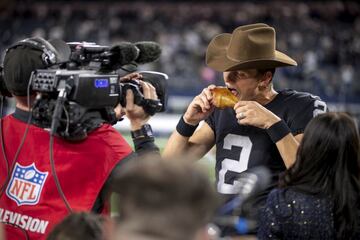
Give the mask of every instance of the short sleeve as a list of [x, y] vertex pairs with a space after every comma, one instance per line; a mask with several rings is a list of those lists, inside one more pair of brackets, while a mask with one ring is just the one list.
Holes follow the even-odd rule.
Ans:
[[292, 116], [292, 117], [288, 124], [290, 129], [294, 136], [295, 135], [296, 135], [304, 132], [305, 128], [307, 125], [311, 120], [311, 119], [320, 114], [323, 113], [327, 112], [328, 110], [326, 103], [319, 98], [319, 97], [311, 95], [306, 95], [308, 96], [304, 96], [299, 99], [298, 103], [293, 106], [296, 110]]
[[214, 111], [206, 120], [205, 118], [205, 122], [209, 125], [211, 129], [215, 132], [215, 122]]

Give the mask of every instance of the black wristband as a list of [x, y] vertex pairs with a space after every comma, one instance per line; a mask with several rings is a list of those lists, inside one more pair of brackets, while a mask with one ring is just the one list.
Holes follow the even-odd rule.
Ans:
[[276, 143], [290, 133], [291, 133], [291, 130], [283, 120], [281, 120], [272, 125], [270, 128], [266, 129], [266, 131], [273, 143]]
[[184, 121], [183, 116], [182, 116], [179, 121], [176, 127], [177, 132], [181, 135], [185, 137], [189, 137], [192, 136], [192, 135], [198, 126], [200, 124], [194, 125], [196, 126], [188, 124]]
[[133, 140], [136, 139], [148, 137], [153, 137], [153, 132], [151, 126], [148, 124], [144, 124], [140, 129], [133, 131], [131, 131], [131, 135]]
[[141, 154], [150, 152], [159, 153], [159, 148], [156, 146], [154, 137], [148, 137], [150, 136], [142, 138], [134, 139], [133, 140], [135, 150], [137, 154]]

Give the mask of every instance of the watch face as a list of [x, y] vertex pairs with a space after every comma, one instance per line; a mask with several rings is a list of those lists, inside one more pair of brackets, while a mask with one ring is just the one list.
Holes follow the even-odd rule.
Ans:
[[148, 124], [146, 124], [142, 126], [141, 129], [137, 130], [131, 132], [132, 137], [134, 138], [149, 137], [153, 137], [153, 134], [151, 126]]
[[148, 136], [153, 136], [153, 132], [151, 126], [147, 124], [143, 126], [146, 134]]

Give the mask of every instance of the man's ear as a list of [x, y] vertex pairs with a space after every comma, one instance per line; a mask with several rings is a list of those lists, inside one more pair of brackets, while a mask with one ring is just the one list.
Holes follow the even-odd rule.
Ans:
[[268, 71], [265, 73], [264, 73], [260, 79], [259, 84], [259, 89], [262, 90], [263, 90], [269, 87], [271, 84], [273, 76], [272, 72]]

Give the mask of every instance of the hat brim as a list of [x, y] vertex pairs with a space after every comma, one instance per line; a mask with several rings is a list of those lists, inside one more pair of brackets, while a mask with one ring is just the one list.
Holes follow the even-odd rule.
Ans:
[[219, 35], [212, 39], [207, 49], [206, 54], [206, 64], [215, 70], [222, 72], [239, 70], [246, 69], [261, 69], [281, 67], [290, 66], [297, 66], [296, 61], [282, 52], [275, 50], [274, 58], [256, 59], [245, 61], [236, 61], [232, 60], [227, 57], [227, 48], [229, 44], [231, 38], [231, 34], [227, 33]]

